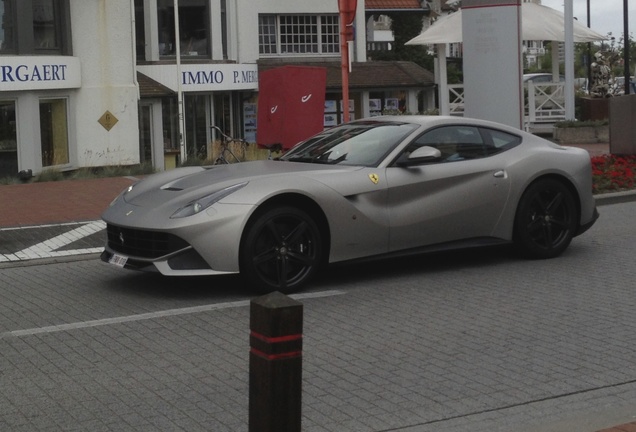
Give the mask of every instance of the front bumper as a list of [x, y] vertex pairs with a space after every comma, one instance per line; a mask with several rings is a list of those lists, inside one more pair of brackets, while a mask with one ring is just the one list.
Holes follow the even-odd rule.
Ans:
[[182, 250], [169, 255], [153, 259], [130, 256], [123, 255], [113, 250], [107, 245], [105, 249], [100, 256], [102, 261], [120, 268], [148, 272], [158, 272], [167, 276], [191, 276], [230, 274], [234, 272], [221, 271], [213, 270], [207, 263], [192, 247], [188, 247]]

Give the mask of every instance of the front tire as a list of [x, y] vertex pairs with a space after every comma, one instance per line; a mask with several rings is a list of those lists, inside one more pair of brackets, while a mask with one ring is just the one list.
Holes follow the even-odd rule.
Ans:
[[240, 271], [249, 283], [255, 286], [260, 290], [266, 292], [278, 291], [288, 293], [295, 291], [310, 281], [320, 267], [323, 248], [319, 229], [316, 223], [308, 214], [301, 210], [293, 207], [278, 207], [266, 211], [248, 225], [240, 253]]
[[552, 258], [558, 256], [569, 246], [577, 227], [578, 214], [575, 200], [570, 190], [562, 183], [553, 179], [543, 179], [532, 184], [525, 192], [520, 201], [515, 219], [514, 238], [516, 249], [526, 257], [538, 259]]

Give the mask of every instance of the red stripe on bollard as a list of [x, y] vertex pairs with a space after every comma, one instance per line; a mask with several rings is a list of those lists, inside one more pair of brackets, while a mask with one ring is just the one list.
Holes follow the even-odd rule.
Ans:
[[250, 336], [252, 336], [267, 343], [276, 343], [293, 341], [297, 340], [302, 339], [303, 335], [299, 334], [287, 335], [275, 337], [268, 337], [254, 331], [250, 331]]
[[250, 353], [265, 359], [268, 360], [279, 360], [293, 358], [302, 356], [302, 351], [297, 351], [284, 353], [274, 354], [267, 354], [254, 348], [251, 348]]

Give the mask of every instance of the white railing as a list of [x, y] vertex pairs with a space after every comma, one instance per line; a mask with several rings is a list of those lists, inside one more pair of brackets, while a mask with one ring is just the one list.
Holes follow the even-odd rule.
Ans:
[[565, 107], [564, 86], [564, 82], [554, 83], [548, 83], [534, 84], [528, 81], [526, 89], [525, 118], [525, 127], [528, 131], [538, 124], [552, 124], [556, 122], [565, 120]]
[[449, 94], [449, 115], [463, 116], [464, 110], [464, 89], [463, 84], [448, 84]]
[[[524, 89], [525, 97], [525, 103], [524, 110], [525, 114], [524, 127], [528, 130], [537, 124], [551, 124], [556, 122], [565, 120], [565, 108], [564, 83], [548, 83], [534, 84], [529, 81]], [[464, 89], [463, 84], [452, 84], [448, 85], [449, 97], [449, 115], [464, 116]]]

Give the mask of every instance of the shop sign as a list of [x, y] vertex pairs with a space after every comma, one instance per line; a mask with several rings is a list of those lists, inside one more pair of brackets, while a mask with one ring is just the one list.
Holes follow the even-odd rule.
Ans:
[[182, 65], [179, 72], [176, 65], [162, 65], [138, 66], [137, 70], [174, 91], [178, 90], [179, 83], [176, 77], [179, 77], [181, 88], [184, 92], [247, 90], [256, 90], [258, 86], [258, 70], [256, 64], [201, 64], [189, 65]]
[[15, 91], [60, 89], [79, 88], [81, 84], [81, 69], [79, 58], [64, 56], [0, 56], [0, 91]]

